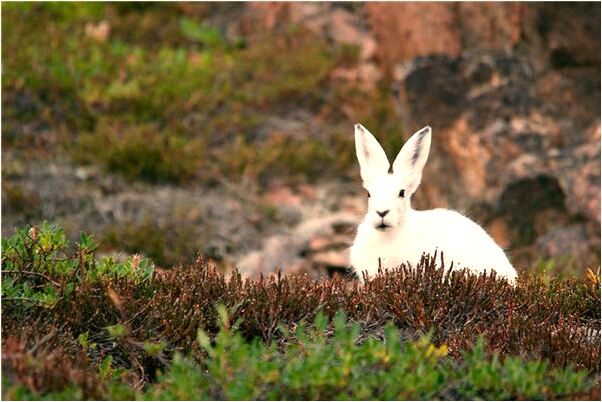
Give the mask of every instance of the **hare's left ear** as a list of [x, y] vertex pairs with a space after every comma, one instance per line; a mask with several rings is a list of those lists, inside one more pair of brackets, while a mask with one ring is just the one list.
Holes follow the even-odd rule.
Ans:
[[405, 176], [406, 193], [410, 195], [414, 193], [420, 183], [423, 169], [427, 160], [430, 148], [431, 140], [431, 127], [427, 126], [413, 134], [410, 138], [404, 145], [400, 151], [393, 164], [393, 173]]
[[385, 152], [375, 137], [364, 127], [358, 123], [354, 125], [355, 131], [355, 142], [356, 152], [360, 168], [360, 173], [365, 186], [368, 186], [371, 181], [378, 175], [386, 174], [389, 169], [390, 164]]

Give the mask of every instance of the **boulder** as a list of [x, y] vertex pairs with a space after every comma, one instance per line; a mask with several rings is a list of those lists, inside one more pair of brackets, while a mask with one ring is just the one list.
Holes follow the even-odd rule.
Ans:
[[349, 265], [349, 256], [348, 249], [353, 238], [352, 230], [358, 223], [357, 213], [344, 212], [332, 213], [324, 212], [318, 216], [308, 217], [299, 225], [285, 232], [271, 237], [265, 240], [261, 248], [241, 257], [236, 264], [240, 272], [247, 277], [257, 277], [261, 274], [267, 274], [274, 271], [275, 267], [280, 267], [288, 273], [305, 273], [315, 278], [322, 276], [330, 276], [337, 272], [346, 273]]

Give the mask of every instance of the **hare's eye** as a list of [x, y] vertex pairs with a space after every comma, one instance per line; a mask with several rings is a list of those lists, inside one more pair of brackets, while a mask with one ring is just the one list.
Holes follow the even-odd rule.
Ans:
[[367, 198], [370, 198], [370, 194], [367, 190], [366, 195], [367, 193]]
[[404, 197], [405, 195], [405, 191], [403, 188], [401, 191], [400, 189], [399, 196], [400, 197]]

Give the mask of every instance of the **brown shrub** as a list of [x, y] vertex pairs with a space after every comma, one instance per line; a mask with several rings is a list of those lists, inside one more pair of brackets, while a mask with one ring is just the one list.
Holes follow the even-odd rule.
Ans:
[[[90, 359], [98, 363], [105, 354], [112, 354], [114, 365], [132, 369], [142, 381], [153, 381], [156, 370], [165, 366], [175, 351], [190, 352], [201, 358], [196, 340], [197, 329], [202, 328], [211, 336], [218, 331], [217, 303], [228, 307], [232, 322], [238, 322], [240, 330], [247, 338], [260, 337], [265, 341], [286, 342], [280, 326], [294, 329], [302, 319], [309, 324], [320, 310], [332, 317], [337, 310], [344, 310], [349, 320], [361, 322], [360, 341], [369, 337], [381, 338], [383, 324], [391, 320], [409, 340], [430, 332], [435, 344], [447, 344], [451, 355], [457, 358], [482, 334], [487, 340], [489, 350], [495, 350], [503, 356], [520, 354], [549, 361], [554, 366], [570, 365], [599, 373], [600, 349], [600, 286], [589, 279], [546, 282], [536, 277], [519, 278], [516, 288], [485, 273], [479, 276], [447, 271], [435, 258], [424, 257], [416, 268], [403, 267], [368, 278], [364, 283], [336, 278], [316, 281], [304, 276], [288, 276], [277, 274], [254, 281], [242, 279], [238, 272], [227, 276], [214, 270], [200, 258], [194, 265], [172, 268], [143, 283], [117, 278], [101, 281], [80, 280], [72, 294], [64, 295], [51, 310], [35, 306], [24, 310], [13, 303], [4, 303], [2, 326], [7, 340], [2, 349], [12, 350], [18, 347], [7, 341], [22, 333], [45, 334], [60, 326], [64, 339], [71, 338], [71, 342], [61, 341], [64, 356], [82, 354], [82, 348], [74, 339], [88, 330], [91, 340], [98, 345], [95, 352], [87, 351]], [[70, 376], [81, 368], [74, 363], [65, 363], [57, 357], [48, 361], [60, 367], [64, 376]], [[162, 342], [167, 345], [163, 352], [151, 356], [145, 351], [144, 342]], [[124, 328], [123, 334], [115, 337], [107, 328], [119, 324]], [[37, 371], [26, 368], [20, 375], [36, 376]], [[24, 340], [30, 348], [36, 342]], [[18, 363], [10, 363], [9, 367], [21, 367]], [[46, 386], [44, 380], [36, 389]], [[86, 382], [86, 377], [75, 380]]]

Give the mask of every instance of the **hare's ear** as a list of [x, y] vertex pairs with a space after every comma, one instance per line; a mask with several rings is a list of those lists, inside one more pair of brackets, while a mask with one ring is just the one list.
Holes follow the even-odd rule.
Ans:
[[410, 195], [414, 193], [420, 183], [423, 169], [428, 157], [431, 141], [431, 127], [427, 126], [413, 134], [410, 138], [404, 145], [400, 151], [393, 164], [393, 173], [400, 175], [405, 176], [406, 193]]
[[356, 152], [360, 167], [360, 174], [365, 184], [369, 183], [377, 174], [385, 174], [389, 169], [390, 164], [383, 149], [374, 136], [364, 127], [359, 123], [355, 125], [355, 142]]

